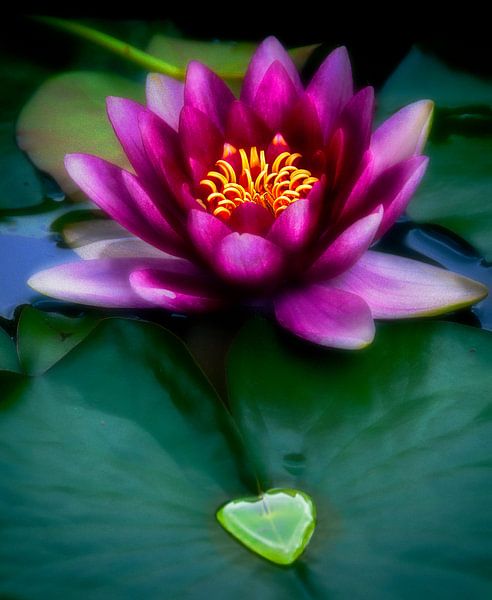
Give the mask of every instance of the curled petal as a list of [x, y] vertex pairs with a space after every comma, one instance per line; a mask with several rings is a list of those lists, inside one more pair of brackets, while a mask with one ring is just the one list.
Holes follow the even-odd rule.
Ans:
[[146, 85], [146, 95], [147, 105], [149, 109], [160, 117], [172, 128], [177, 131], [179, 122], [179, 115], [184, 103], [184, 83], [172, 77], [156, 73], [152, 73], [147, 76]]
[[276, 60], [268, 69], [258, 87], [252, 103], [255, 113], [265, 122], [272, 132], [281, 130], [286, 122], [289, 115], [298, 97], [299, 92], [282, 64]]
[[379, 173], [395, 164], [421, 153], [427, 139], [432, 119], [434, 104], [431, 100], [421, 100], [405, 107], [381, 124], [372, 136], [371, 147], [375, 163], [375, 174]]
[[487, 288], [478, 282], [434, 266], [410, 259], [368, 250], [351, 269], [335, 279], [329, 281], [329, 286], [335, 286], [358, 295], [366, 301], [370, 308], [374, 318], [390, 319], [437, 315], [470, 305], [487, 296]]
[[275, 314], [280, 325], [302, 338], [324, 346], [348, 349], [360, 349], [371, 343], [374, 337], [375, 329], [370, 309], [364, 300], [357, 295], [331, 287], [313, 284], [303, 288], [287, 291], [275, 300]]
[[351, 67], [349, 57], [345, 46], [336, 49], [326, 58], [313, 77], [307, 89], [307, 93], [314, 103], [318, 114], [325, 141], [332, 132], [343, 107], [353, 94], [353, 85]]
[[97, 157], [81, 154], [66, 155], [65, 164], [68, 172], [81, 189], [102, 209], [126, 229], [138, 237], [164, 251], [174, 255], [182, 255], [185, 251], [183, 241], [165, 219], [135, 177], [129, 173]]
[[198, 251], [207, 260], [213, 264], [215, 259], [218, 246], [224, 237], [231, 233], [231, 229], [218, 218], [208, 212], [197, 210], [191, 210], [188, 219], [188, 232], [191, 239]]
[[266, 126], [250, 107], [243, 102], [237, 100], [231, 104], [227, 119], [225, 139], [231, 144], [237, 148], [248, 148], [254, 146], [263, 146], [270, 140], [271, 134]]
[[108, 116], [116, 134], [128, 158], [136, 173], [149, 183], [155, 184], [156, 175], [153, 168], [152, 164], [148, 159], [142, 140], [139, 125], [139, 119], [141, 115], [147, 113], [148, 109], [137, 102], [129, 99], [109, 96], [106, 101]]
[[241, 99], [247, 103], [252, 103], [256, 95], [258, 88], [266, 73], [273, 63], [277, 62], [281, 64], [291, 81], [295, 89], [299, 92], [303, 89], [297, 69], [291, 58], [285, 49], [275, 37], [271, 36], [266, 39], [259, 45], [252, 58], [247, 69], [241, 91]]
[[284, 258], [282, 252], [276, 245], [264, 238], [251, 234], [232, 233], [225, 237], [219, 245], [215, 261], [215, 267], [218, 274], [228, 281], [241, 286], [254, 288], [272, 285], [276, 283], [284, 265]]
[[230, 105], [235, 99], [233, 94], [221, 78], [216, 75], [213, 71], [203, 64], [196, 61], [191, 61], [188, 66], [186, 76], [184, 92], [184, 104], [188, 106], [192, 106], [205, 114], [219, 129], [223, 130], [225, 125], [225, 121]]
[[224, 299], [218, 291], [211, 286], [205, 274], [189, 263], [185, 269], [179, 263], [175, 269], [169, 264], [161, 267], [136, 270], [130, 275], [130, 284], [136, 293], [150, 303], [168, 310], [187, 313], [194, 312], [206, 312], [217, 309], [224, 304]]
[[224, 140], [222, 135], [219, 129], [207, 115], [201, 111], [191, 106], [185, 106], [181, 112], [179, 128], [179, 134], [181, 141], [184, 155], [187, 159], [191, 174], [197, 184], [208, 172], [222, 155]]
[[333, 278], [351, 268], [367, 250], [372, 243], [379, 228], [383, 215], [383, 208], [379, 207], [377, 211], [357, 221], [350, 226], [335, 239], [324, 251], [313, 264], [308, 271], [306, 275], [306, 279], [321, 281], [319, 280]]
[[[120, 258], [118, 259], [84, 260], [65, 264], [48, 269], [35, 274], [29, 279], [28, 284], [34, 289], [39, 292], [62, 300], [95, 306], [119, 308], [136, 308], [149, 307], [150, 303], [134, 291], [129, 282], [130, 274], [137, 269], [149, 268], [168, 264], [167, 259], [135, 258]], [[179, 259], [171, 259], [169, 263], [177, 262], [182, 265], [188, 263]]]
[[239, 233], [249, 233], [262, 236], [266, 235], [274, 220], [272, 213], [260, 205], [252, 202], [245, 202], [233, 210], [231, 217], [228, 222], [231, 229]]
[[298, 200], [294, 202], [283, 211], [275, 220], [268, 235], [268, 239], [289, 252], [296, 252], [306, 245], [311, 239], [315, 231], [319, 225], [319, 219], [321, 212], [325, 189], [325, 185], [321, 181], [316, 183], [307, 198]]

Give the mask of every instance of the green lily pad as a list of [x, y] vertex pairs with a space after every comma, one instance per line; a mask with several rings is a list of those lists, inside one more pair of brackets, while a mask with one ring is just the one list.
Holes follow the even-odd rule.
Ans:
[[69, 317], [55, 313], [46, 313], [27, 306], [22, 311], [18, 325], [17, 341], [19, 361], [23, 371], [29, 375], [39, 375], [45, 372], [89, 335], [96, 326], [99, 320], [95, 316]]
[[111, 319], [103, 322], [81, 343], [43, 375], [36, 378], [0, 372], [0, 596], [34, 599], [57, 598], [167, 598], [241, 597], [246, 585], [251, 596], [269, 600], [294, 595], [302, 598], [303, 587], [291, 570], [285, 572], [249, 553], [227, 535], [217, 523], [215, 513], [229, 498], [251, 495], [255, 489], [252, 478], [244, 466], [233, 427], [217, 396], [182, 344], [174, 336], [157, 326], [140, 322]]
[[125, 168], [129, 168], [129, 163], [115, 136], [106, 114], [105, 100], [108, 95], [122, 96], [143, 102], [144, 86], [125, 78], [108, 73], [90, 72], [72, 72], [57, 76], [46, 81], [24, 107], [17, 122], [17, 137], [19, 145], [39, 169], [50, 174], [67, 194], [76, 199], [84, 197], [66, 172], [63, 161], [65, 154], [75, 152], [85, 152], [95, 154]]
[[409, 102], [423, 98], [433, 99], [436, 103], [436, 117], [426, 151], [431, 160], [427, 173], [408, 209], [409, 215], [417, 221], [435, 223], [451, 229], [472, 243], [488, 260], [492, 259], [492, 149], [492, 81], [451, 69], [432, 55], [413, 49], [385, 85], [379, 95], [380, 115], [386, 116]]
[[0, 371], [9, 371], [16, 372], [20, 371], [20, 367], [16, 351], [15, 344], [11, 337], [4, 330], [0, 328]]
[[217, 518], [221, 525], [234, 537], [251, 550], [274, 563], [284, 565], [290, 565], [300, 556], [306, 547], [313, 533], [315, 525], [315, 509], [311, 498], [306, 494], [298, 490], [282, 489], [273, 489], [265, 492], [257, 497], [240, 498], [230, 501], [217, 512]]
[[486, 532], [492, 529], [492, 479], [490, 458], [492, 449], [491, 371], [492, 334], [452, 323], [427, 322], [380, 325], [374, 344], [361, 352], [326, 351], [295, 341], [264, 321], [255, 321], [244, 328], [232, 349], [229, 367], [230, 400], [233, 412], [264, 490], [272, 486], [301, 489], [311, 496], [317, 507], [317, 529], [302, 559], [305, 563], [313, 598], [413, 599], [417, 597], [456, 598], [488, 598], [491, 592], [490, 573], [492, 546]]
[[25, 155], [18, 147], [15, 140], [15, 120], [23, 103], [46, 76], [46, 72], [32, 63], [5, 56], [0, 58], [0, 78], [3, 84], [0, 116], [0, 210], [22, 209], [40, 204], [46, 196], [42, 183], [36, 170]]

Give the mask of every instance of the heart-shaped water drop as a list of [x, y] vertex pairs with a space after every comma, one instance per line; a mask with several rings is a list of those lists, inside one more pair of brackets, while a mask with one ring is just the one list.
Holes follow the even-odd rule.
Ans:
[[259, 497], [240, 498], [229, 502], [220, 508], [217, 513], [217, 518], [220, 524], [232, 535], [249, 549], [276, 564], [288, 565], [294, 562], [301, 554], [307, 546], [315, 528], [316, 513], [313, 501], [306, 493], [293, 489], [272, 489], [265, 492]]

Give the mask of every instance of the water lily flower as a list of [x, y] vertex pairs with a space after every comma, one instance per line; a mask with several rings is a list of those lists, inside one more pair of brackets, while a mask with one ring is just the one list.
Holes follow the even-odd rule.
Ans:
[[79, 251], [84, 259], [36, 273], [28, 283], [39, 292], [68, 301], [104, 307], [158, 307], [180, 313], [213, 311], [237, 302], [270, 307], [280, 325], [303, 338], [321, 345], [352, 349], [366, 347], [374, 338], [374, 319], [393, 319], [434, 315], [469, 305], [486, 296], [486, 288], [477, 282], [431, 265], [369, 249], [403, 212], [426, 170], [428, 159], [421, 154], [429, 129], [434, 104], [426, 99], [404, 107], [373, 131], [374, 93], [370, 86], [354, 92], [349, 59], [345, 48], [334, 49], [305, 88], [290, 56], [273, 36], [260, 44], [248, 67], [238, 100], [216, 74], [199, 62], [190, 62], [184, 83], [153, 73], [147, 79], [147, 107], [125, 98], [110, 97], [107, 101], [108, 116], [135, 172], [128, 172], [96, 156], [77, 154], [66, 155], [66, 170], [82, 190], [121, 227], [121, 236], [109, 235]]

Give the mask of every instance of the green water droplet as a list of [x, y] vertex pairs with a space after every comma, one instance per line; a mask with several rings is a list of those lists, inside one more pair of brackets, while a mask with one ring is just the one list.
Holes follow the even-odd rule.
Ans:
[[288, 565], [294, 562], [302, 553], [309, 542], [314, 531], [316, 519], [316, 511], [312, 499], [304, 492], [293, 489], [272, 489], [265, 492], [259, 497], [240, 498], [229, 502], [219, 509], [216, 516], [223, 528], [249, 549], [272, 562], [283, 565]]

